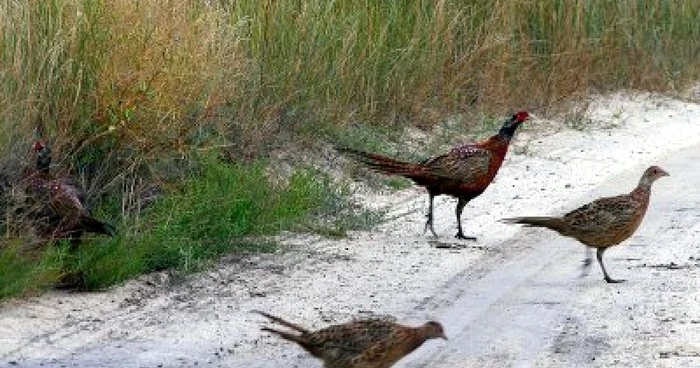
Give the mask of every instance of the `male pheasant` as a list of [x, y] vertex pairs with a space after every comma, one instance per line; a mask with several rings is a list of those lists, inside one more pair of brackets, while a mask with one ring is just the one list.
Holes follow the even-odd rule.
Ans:
[[325, 368], [388, 368], [423, 344], [427, 339], [440, 338], [447, 339], [441, 324], [437, 322], [428, 322], [418, 327], [411, 327], [398, 324], [387, 320], [379, 319], [360, 320], [338, 325], [333, 325], [317, 331], [311, 331], [277, 317], [261, 311], [254, 311], [277, 323], [293, 330], [297, 333], [283, 331], [265, 327], [261, 330], [273, 333], [287, 340], [298, 344], [313, 356], [323, 361]]
[[652, 185], [656, 180], [669, 174], [658, 166], [652, 166], [647, 168], [640, 180], [638, 186], [628, 194], [601, 198], [580, 207], [560, 217], [520, 217], [504, 219], [502, 221], [507, 223], [522, 224], [529, 227], [544, 227], [555, 231], [564, 236], [571, 237], [587, 246], [587, 256], [583, 265], [584, 275], [592, 263], [590, 251], [591, 247], [597, 249], [596, 257], [604, 276], [604, 280], [609, 283], [617, 283], [625, 281], [612, 279], [606, 271], [603, 261], [603, 254], [608, 248], [619, 244], [631, 236], [640, 225], [648, 208]]
[[465, 236], [462, 228], [461, 217], [463, 210], [467, 203], [483, 193], [494, 179], [503, 162], [511, 140], [520, 125], [530, 117], [527, 111], [520, 111], [513, 115], [505, 122], [496, 135], [478, 143], [468, 144], [453, 148], [450, 152], [418, 163], [404, 162], [380, 155], [347, 148], [338, 149], [371, 168], [385, 174], [402, 176], [412, 180], [417, 184], [426, 188], [429, 195], [429, 206], [425, 228], [430, 230], [433, 235], [437, 236], [433, 227], [433, 201], [435, 196], [442, 195], [448, 195], [457, 198], [456, 214], [458, 231], [456, 235], [458, 239], [476, 240], [476, 238]]
[[85, 231], [113, 236], [117, 233], [114, 226], [91, 217], [85, 205], [85, 193], [73, 179], [66, 177], [57, 178], [50, 174], [51, 154], [50, 147], [40, 140], [33, 145], [33, 149], [36, 154], [36, 170], [23, 180], [27, 192], [34, 202], [34, 207], [39, 209], [39, 213], [46, 214], [50, 224], [49, 235], [56, 237], [67, 237], [77, 241]]

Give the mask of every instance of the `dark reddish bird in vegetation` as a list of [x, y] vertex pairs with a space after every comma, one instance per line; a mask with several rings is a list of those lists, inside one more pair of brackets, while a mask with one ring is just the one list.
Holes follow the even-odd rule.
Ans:
[[388, 368], [420, 346], [429, 339], [438, 338], [447, 339], [441, 324], [437, 322], [428, 322], [418, 327], [411, 327], [402, 325], [383, 319], [376, 319], [360, 320], [338, 325], [334, 325], [317, 331], [311, 331], [277, 317], [264, 312], [254, 311], [270, 319], [271, 321], [294, 330], [294, 332], [287, 332], [266, 327], [261, 330], [273, 333], [289, 341], [295, 342], [315, 357], [323, 361], [325, 368]]
[[518, 217], [501, 220], [507, 223], [522, 224], [529, 227], [544, 227], [555, 231], [564, 236], [571, 237], [588, 246], [583, 268], [585, 275], [592, 262], [591, 248], [597, 248], [597, 260], [602, 270], [606, 283], [617, 283], [625, 281], [612, 279], [608, 274], [603, 263], [603, 254], [608, 248], [619, 244], [631, 236], [640, 225], [648, 208], [652, 185], [656, 180], [669, 174], [657, 166], [650, 166], [644, 173], [637, 187], [628, 194], [611, 197], [601, 198], [580, 207], [560, 217]]
[[371, 168], [385, 174], [402, 176], [412, 180], [417, 184], [426, 188], [429, 195], [429, 207], [425, 229], [430, 229], [433, 235], [437, 236], [433, 227], [433, 201], [435, 196], [442, 195], [448, 195], [457, 198], [456, 214], [458, 230], [455, 238], [462, 239], [476, 240], [476, 238], [465, 236], [462, 229], [461, 218], [463, 210], [467, 203], [483, 193], [494, 179], [505, 157], [511, 140], [520, 125], [530, 118], [527, 111], [520, 111], [510, 117], [502, 126], [497, 134], [481, 142], [463, 145], [452, 149], [449, 153], [432, 158], [420, 163], [404, 162], [380, 155], [347, 148], [338, 149]]
[[41, 141], [36, 141], [32, 147], [36, 155], [36, 169], [24, 179], [24, 186], [33, 203], [34, 212], [46, 217], [50, 226], [45, 235], [59, 238], [66, 237], [76, 240], [80, 238], [84, 232], [89, 232], [114, 236], [116, 232], [114, 226], [91, 217], [85, 205], [85, 194], [76, 181], [67, 177], [56, 178], [50, 173], [51, 157], [51, 148]]

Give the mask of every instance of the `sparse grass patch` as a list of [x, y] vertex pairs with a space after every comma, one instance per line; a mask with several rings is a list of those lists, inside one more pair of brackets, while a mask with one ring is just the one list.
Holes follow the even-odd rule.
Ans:
[[355, 124], [347, 127], [340, 127], [329, 129], [332, 126], [327, 126], [326, 136], [336, 147], [348, 147], [365, 151], [383, 154], [387, 154], [391, 153], [391, 149], [400, 138], [403, 132], [403, 129], [389, 129], [384, 127], [365, 124]]
[[409, 180], [401, 177], [391, 177], [386, 180], [386, 185], [395, 190], [403, 190], [409, 188], [413, 185], [412, 181]]
[[574, 130], [583, 131], [587, 128], [591, 126], [592, 120], [583, 112], [576, 111], [569, 113], [564, 116], [564, 125]]

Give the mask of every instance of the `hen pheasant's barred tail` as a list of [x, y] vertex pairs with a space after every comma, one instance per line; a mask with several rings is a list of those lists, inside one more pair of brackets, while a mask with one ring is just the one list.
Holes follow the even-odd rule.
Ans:
[[[251, 311], [258, 314], [259, 314], [267, 318], [276, 323], [281, 325], [303, 333], [311, 333], [310, 331], [300, 326], [287, 321], [281, 318], [262, 311], [256, 310]], [[263, 329], [263, 330], [276, 333], [282, 335], [280, 331], [268, 329]]]
[[294, 342], [299, 344], [305, 347], [306, 343], [306, 341], [297, 335], [287, 332], [271, 328], [266, 327], [262, 327], [260, 331], [269, 332], [275, 334], [286, 340]]
[[521, 224], [527, 227], [544, 227], [561, 233], [564, 229], [566, 225], [560, 218], [552, 217], [518, 217], [514, 218], [507, 218], [500, 221], [511, 224]]
[[405, 176], [406, 175], [414, 174], [422, 170], [422, 166], [412, 163], [404, 162], [380, 155], [365, 152], [348, 148], [337, 148], [338, 151], [358, 161], [375, 170], [386, 174], [401, 175]]

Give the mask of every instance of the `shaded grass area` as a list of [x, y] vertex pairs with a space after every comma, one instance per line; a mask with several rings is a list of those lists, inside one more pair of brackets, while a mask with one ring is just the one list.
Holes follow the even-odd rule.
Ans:
[[[0, 252], [0, 297], [20, 294], [33, 293], [77, 276], [82, 287], [92, 290], [109, 286], [147, 272], [170, 269], [186, 272], [195, 271], [224, 254], [235, 252], [266, 252], [276, 249], [275, 241], [265, 237], [285, 230], [317, 232], [326, 235], [343, 236], [347, 230], [366, 228], [381, 220], [382, 214], [365, 211], [351, 202], [349, 189], [331, 181], [327, 176], [312, 169], [296, 169], [287, 179], [276, 182], [270, 181], [269, 166], [263, 161], [250, 164], [223, 163], [220, 159], [208, 157], [203, 160], [193, 176], [167, 195], [160, 198], [134, 217], [126, 218], [120, 225], [120, 235], [114, 238], [95, 238], [83, 242], [77, 251], [69, 251], [69, 244], [56, 244], [49, 246], [42, 252], [23, 252], [20, 246], [8, 246]], [[117, 214], [119, 209], [103, 208], [102, 215]]]
[[44, 252], [33, 254], [27, 254], [20, 245], [15, 244], [3, 247], [0, 251], [0, 299], [13, 296], [38, 293], [56, 284], [62, 277], [65, 272], [64, 267], [68, 258], [68, 246], [51, 247]]

